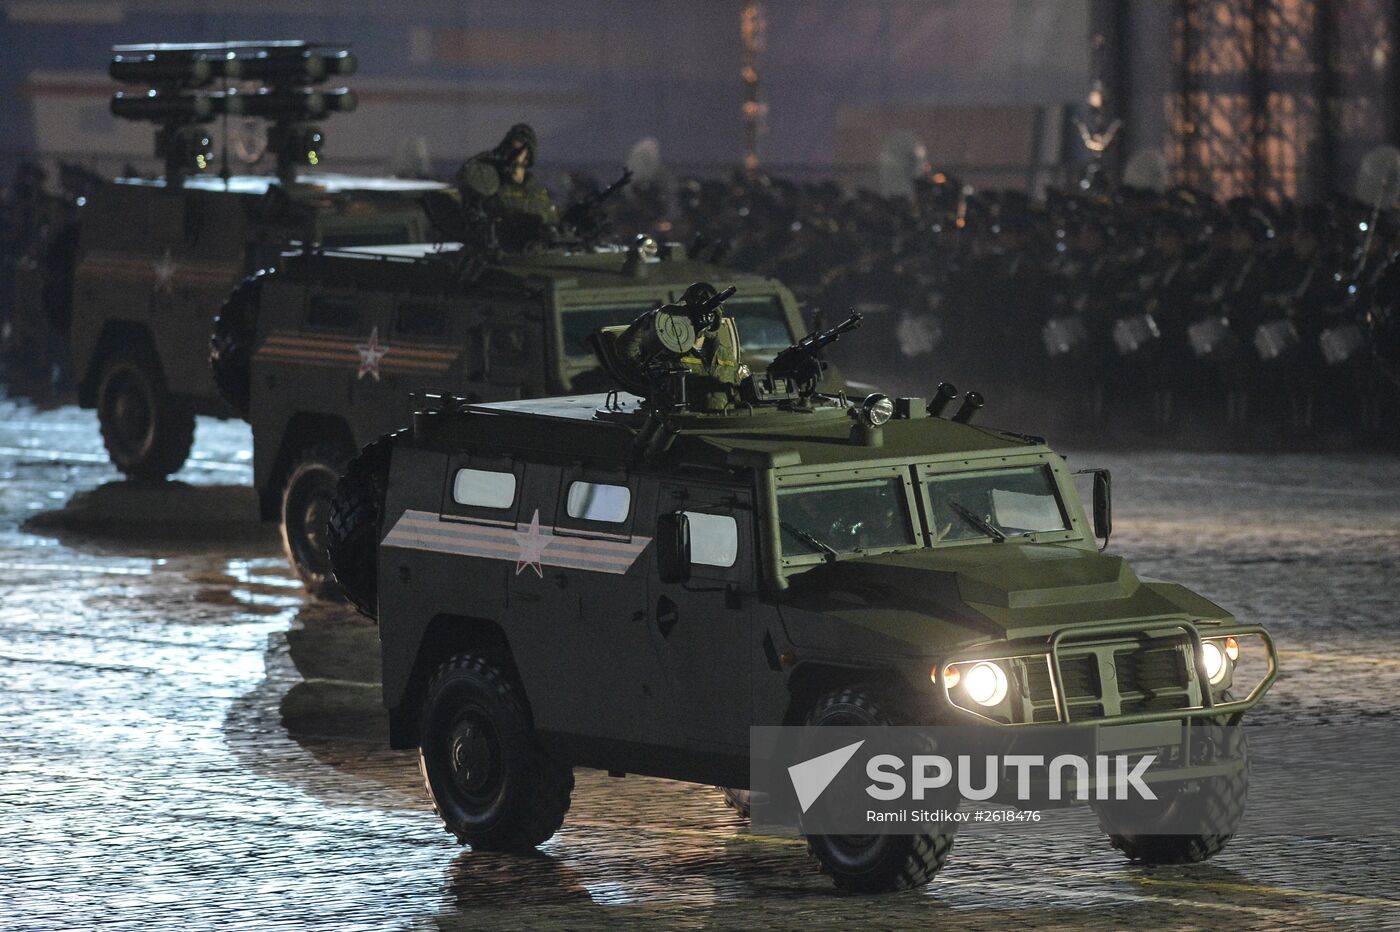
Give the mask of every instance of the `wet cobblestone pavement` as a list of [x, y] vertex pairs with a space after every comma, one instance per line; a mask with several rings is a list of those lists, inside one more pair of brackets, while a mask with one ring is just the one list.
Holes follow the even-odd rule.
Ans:
[[[1395, 836], [1308, 838], [1262, 833], [1239, 837], [1213, 862], [1189, 868], [1132, 868], [1092, 830], [1018, 836], [1013, 830], [972, 828], [962, 834], [945, 871], [925, 891], [875, 898], [838, 896], [792, 839], [754, 837], [709, 788], [582, 771], [566, 827], [533, 859], [463, 851], [442, 831], [427, 804], [412, 755], [388, 750], [377, 688], [377, 644], [373, 625], [343, 607], [307, 603], [286, 567], [273, 532], [256, 523], [245, 425], [201, 420], [195, 455], [173, 486], [154, 491], [121, 484], [104, 456], [92, 414], [69, 408], [46, 412], [0, 402], [0, 929], [261, 927], [483, 929], [602, 926], [872, 928], [1400, 928], [1400, 860]], [[1177, 580], [1271, 628], [1282, 649], [1283, 674], [1254, 722], [1327, 724], [1400, 721], [1400, 661], [1395, 585], [1400, 576], [1400, 463], [1383, 457], [1139, 454], [1072, 458], [1114, 468], [1118, 551], [1142, 573]]]

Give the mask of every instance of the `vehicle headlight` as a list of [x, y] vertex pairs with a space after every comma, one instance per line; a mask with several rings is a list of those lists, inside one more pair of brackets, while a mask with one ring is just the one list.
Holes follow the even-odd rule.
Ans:
[[1227, 669], [1226, 654], [1221, 645], [1211, 641], [1203, 641], [1202, 646], [1202, 653], [1205, 671], [1210, 683], [1217, 684], [1223, 680]]
[[985, 661], [975, 664], [962, 675], [963, 686], [969, 697], [980, 705], [988, 707], [995, 706], [1002, 702], [1008, 691], [1008, 681], [1005, 671], [996, 663]]

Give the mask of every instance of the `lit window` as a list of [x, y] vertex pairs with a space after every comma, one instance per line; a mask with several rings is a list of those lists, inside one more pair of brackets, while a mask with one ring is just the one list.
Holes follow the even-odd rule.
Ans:
[[685, 512], [689, 524], [691, 547], [691, 563], [719, 567], [731, 567], [735, 564], [738, 553], [738, 537], [736, 520], [731, 516], [689, 512]]
[[630, 508], [630, 491], [626, 486], [610, 485], [576, 481], [570, 485], [567, 497], [567, 513], [571, 518], [608, 523], [622, 523], [627, 519]]
[[476, 507], [501, 509], [509, 507], [514, 501], [516, 488], [516, 476], [512, 473], [463, 468], [457, 471], [453, 486], [453, 499], [457, 504]]

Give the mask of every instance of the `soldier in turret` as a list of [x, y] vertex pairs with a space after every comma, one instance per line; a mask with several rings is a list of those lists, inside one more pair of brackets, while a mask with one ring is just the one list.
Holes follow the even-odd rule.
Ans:
[[547, 243], [558, 222], [557, 210], [547, 190], [533, 178], [531, 172], [537, 152], [537, 136], [528, 124], [513, 125], [496, 148], [478, 154], [465, 162], [457, 172], [457, 182], [464, 206], [480, 208], [495, 224], [497, 237], [502, 248], [511, 251], [522, 251]]
[[691, 410], [721, 412], [733, 406], [739, 400], [739, 385], [750, 373], [742, 361], [737, 328], [732, 318], [725, 316], [723, 305], [714, 301], [720, 295], [712, 285], [699, 281], [686, 289], [679, 302], [649, 311], [638, 318], [618, 337], [617, 350], [620, 360], [644, 381], [649, 370], [659, 367], [678, 367], [687, 371], [686, 404]]

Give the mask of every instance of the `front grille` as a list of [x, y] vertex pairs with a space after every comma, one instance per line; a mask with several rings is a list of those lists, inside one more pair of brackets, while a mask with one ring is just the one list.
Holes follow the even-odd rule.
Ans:
[[[1078, 643], [1060, 652], [1061, 685], [1072, 721], [1089, 721], [1128, 714], [1192, 708], [1194, 703], [1190, 692], [1186, 645], [1182, 637], [1160, 637], [1129, 646], [1120, 641], [1102, 644]], [[1023, 695], [1027, 701], [1026, 718], [1033, 722], [1057, 721], [1049, 664], [1042, 657], [1031, 657], [1019, 662], [1017, 671], [1023, 679]]]
[[1185, 652], [1179, 639], [1156, 639], [1139, 648], [1114, 652], [1113, 659], [1121, 701], [1121, 710], [1124, 714], [1184, 708], [1190, 707], [1191, 700], [1187, 690], [1187, 669]]
[[1092, 654], [1076, 656], [1062, 656], [1060, 664], [1063, 688], [1068, 701], [1072, 703], [1080, 699], [1093, 699], [1101, 697], [1100, 673], [1096, 657]]
[[1185, 686], [1187, 674], [1184, 652], [1177, 643], [1163, 645], [1150, 643], [1141, 648], [1114, 652], [1114, 661], [1120, 693], [1141, 693], [1150, 695], [1165, 689], [1176, 689]]
[[[1093, 654], [1062, 655], [1060, 659], [1065, 693], [1069, 702], [1100, 697], [1100, 681], [1097, 660]], [[1027, 693], [1033, 704], [1054, 703], [1054, 697], [1048, 663], [1041, 659], [1033, 658], [1026, 661]]]

